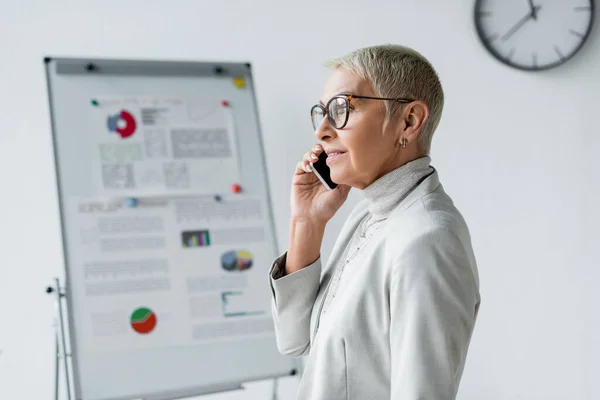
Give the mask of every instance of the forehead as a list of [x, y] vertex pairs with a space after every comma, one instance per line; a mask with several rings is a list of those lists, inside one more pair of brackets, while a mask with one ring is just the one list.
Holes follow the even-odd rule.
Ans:
[[321, 101], [325, 103], [332, 97], [341, 93], [349, 93], [357, 95], [372, 95], [374, 94], [369, 83], [365, 80], [357, 75], [346, 69], [338, 66], [333, 72], [327, 81], [324, 88]]

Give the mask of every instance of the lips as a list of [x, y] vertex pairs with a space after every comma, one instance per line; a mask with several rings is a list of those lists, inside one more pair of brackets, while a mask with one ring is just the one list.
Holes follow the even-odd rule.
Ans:
[[326, 149], [325, 151], [328, 156], [332, 156], [344, 154], [346, 152], [340, 149]]
[[346, 154], [346, 152], [339, 149], [327, 149], [326, 152], [328, 156], [326, 161], [328, 165], [335, 162]]

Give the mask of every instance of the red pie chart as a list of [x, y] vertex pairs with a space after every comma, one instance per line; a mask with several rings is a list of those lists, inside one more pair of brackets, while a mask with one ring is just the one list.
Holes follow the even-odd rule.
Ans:
[[134, 331], [140, 334], [148, 334], [154, 330], [157, 324], [157, 319], [156, 315], [153, 311], [148, 308], [144, 307], [140, 307], [133, 312], [130, 318], [130, 322], [132, 327]]
[[135, 133], [137, 125], [134, 116], [129, 112], [125, 110], [121, 110], [118, 114], [112, 115], [108, 117], [107, 122], [107, 126], [110, 132], [118, 133], [121, 138], [125, 139], [131, 136]]

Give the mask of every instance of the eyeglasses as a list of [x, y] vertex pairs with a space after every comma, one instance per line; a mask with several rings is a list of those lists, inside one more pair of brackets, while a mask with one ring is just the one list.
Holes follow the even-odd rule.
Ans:
[[349, 119], [350, 101], [355, 98], [364, 99], [383, 100], [396, 101], [402, 103], [409, 103], [414, 100], [399, 98], [389, 98], [351, 95], [336, 95], [329, 100], [325, 106], [318, 104], [314, 105], [311, 109], [311, 118], [314, 130], [317, 130], [326, 116], [332, 125], [337, 129], [341, 129], [345, 127]]

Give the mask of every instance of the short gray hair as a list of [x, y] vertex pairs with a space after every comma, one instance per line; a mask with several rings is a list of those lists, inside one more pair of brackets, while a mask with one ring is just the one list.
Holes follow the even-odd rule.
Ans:
[[[415, 50], [402, 46], [389, 44], [358, 49], [342, 57], [328, 61], [326, 65], [332, 68], [343, 67], [369, 82], [377, 96], [392, 98], [405, 98], [424, 101], [428, 107], [430, 116], [423, 126], [419, 138], [419, 146], [422, 151], [429, 153], [434, 132], [439, 124], [441, 118], [444, 101], [443, 90], [438, 76], [435, 70], [427, 59]], [[397, 114], [404, 104], [386, 100], [386, 124]]]

